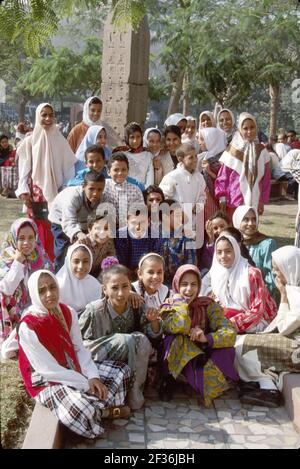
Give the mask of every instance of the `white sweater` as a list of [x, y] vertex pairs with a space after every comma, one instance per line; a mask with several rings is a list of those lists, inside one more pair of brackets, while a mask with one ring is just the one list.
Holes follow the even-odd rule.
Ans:
[[188, 203], [196, 204], [199, 203], [205, 203], [206, 198], [205, 193], [206, 184], [203, 175], [197, 171], [191, 173], [183, 168], [182, 163], [179, 163], [176, 169], [167, 174], [162, 180], [159, 187], [162, 189], [166, 198], [173, 199], [181, 204]]
[[143, 184], [146, 188], [149, 186], [154, 184], [154, 173], [152, 159], [152, 154], [146, 151], [142, 151], [144, 152], [138, 153], [124, 152], [128, 159], [129, 163], [129, 176], [135, 179]]

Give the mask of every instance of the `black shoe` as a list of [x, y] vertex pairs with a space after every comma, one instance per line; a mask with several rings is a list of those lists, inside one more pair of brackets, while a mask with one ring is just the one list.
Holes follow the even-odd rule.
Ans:
[[246, 404], [251, 405], [268, 407], [275, 408], [280, 407], [281, 403], [281, 394], [278, 390], [274, 390], [258, 389], [260, 390], [250, 392], [241, 396], [240, 400], [242, 404]]
[[238, 383], [239, 392], [238, 396], [241, 397], [245, 394], [248, 394], [252, 392], [260, 389], [259, 383], [255, 382], [245, 382], [240, 380]]
[[174, 385], [176, 381], [173, 377], [169, 375], [170, 376], [165, 377], [159, 387], [158, 393], [161, 400], [165, 401], [169, 401], [173, 398], [174, 390]]

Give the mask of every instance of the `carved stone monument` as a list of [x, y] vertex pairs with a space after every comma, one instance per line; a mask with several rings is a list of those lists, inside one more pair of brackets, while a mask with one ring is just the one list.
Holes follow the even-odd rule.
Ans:
[[148, 101], [148, 80], [149, 70], [150, 36], [148, 24], [146, 16], [142, 21], [138, 30], [134, 32], [129, 25], [118, 31], [112, 23], [112, 14], [109, 14], [104, 27], [103, 44], [101, 98], [103, 102], [103, 108], [102, 119], [108, 131], [108, 135], [110, 138], [108, 143], [113, 146], [122, 142], [124, 133], [124, 127], [128, 122], [135, 121], [143, 125], [145, 121]]

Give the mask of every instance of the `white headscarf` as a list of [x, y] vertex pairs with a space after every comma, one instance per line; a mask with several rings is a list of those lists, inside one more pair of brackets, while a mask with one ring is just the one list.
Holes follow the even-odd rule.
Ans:
[[[159, 134], [162, 139], [162, 134], [160, 130], [154, 127], [150, 127], [152, 128], [147, 128], [144, 133], [143, 140], [143, 147], [147, 149], [148, 147], [148, 137], [150, 133], [150, 132], [154, 131]], [[159, 156], [157, 155], [161, 152], [159, 150], [159, 152], [153, 156]]]
[[42, 189], [43, 194], [47, 202], [51, 203], [64, 183], [64, 176], [71, 167], [75, 165], [76, 159], [74, 154], [66, 139], [65, 139], [54, 122], [47, 130], [42, 127], [41, 122], [41, 111], [46, 106], [53, 108], [49, 103], [41, 103], [36, 110], [36, 118], [33, 132], [20, 143], [17, 150], [20, 164], [24, 161], [31, 159], [32, 179], [37, 186]]
[[236, 208], [233, 215], [232, 220], [234, 228], [240, 230], [241, 223], [245, 216], [248, 212], [249, 210], [253, 210], [256, 216], [256, 225], [258, 228], [259, 219], [258, 212], [256, 208], [251, 206], [245, 205], [243, 205]]
[[102, 286], [95, 278], [88, 274], [83, 279], [79, 279], [72, 273], [71, 260], [74, 251], [79, 248], [84, 249], [89, 253], [90, 259], [90, 271], [92, 266], [93, 258], [92, 254], [89, 248], [82, 244], [74, 244], [69, 247], [64, 265], [57, 274], [57, 278], [60, 288], [61, 302], [73, 308], [78, 313], [82, 311], [86, 306], [89, 303], [101, 298], [102, 292]]
[[203, 137], [207, 150], [207, 151], [201, 153], [202, 160], [207, 160], [217, 155], [225, 150], [227, 145], [227, 140], [226, 135], [224, 131], [218, 128], [212, 127], [207, 128], [201, 128], [198, 135]]
[[[241, 254], [240, 247], [236, 240], [231, 236], [222, 233], [215, 243], [215, 248], [212, 266], [210, 271], [212, 291], [217, 297], [223, 307], [232, 308], [240, 310], [245, 310], [249, 309], [250, 301], [249, 268], [248, 262]], [[234, 250], [235, 257], [233, 266], [230, 268], [225, 268], [218, 262], [216, 253], [218, 244], [221, 237], [227, 239], [231, 244]]]
[[92, 96], [85, 101], [83, 108], [83, 121], [86, 125], [90, 126], [95, 125], [100, 125], [101, 123], [101, 114], [100, 117], [97, 121], [94, 122], [90, 119], [89, 114], [89, 106], [92, 99], [97, 98], [102, 102], [100, 98], [97, 96]]
[[212, 123], [212, 127], [216, 127], [215, 119], [214, 116], [213, 112], [209, 111], [206, 110], [206, 111], [201, 112], [199, 118], [199, 130], [203, 128], [201, 124], [201, 119], [203, 115], [208, 115], [206, 116], [210, 117]]
[[92, 124], [89, 128], [83, 139], [76, 152], [76, 158], [81, 161], [85, 161], [85, 157], [84, 157], [86, 149], [90, 146], [96, 144], [97, 137], [101, 130], [106, 130], [104, 126], [96, 125]]
[[178, 125], [178, 123], [182, 120], [187, 120], [187, 117], [180, 113], [175, 113], [171, 115], [165, 120], [164, 126], [167, 127], [171, 125]]
[[182, 143], [189, 143], [195, 146], [197, 152], [198, 154], [199, 146], [196, 136], [197, 136], [197, 119], [192, 116], [186, 116], [187, 122], [191, 121], [195, 122], [195, 130], [194, 135], [191, 136], [193, 137], [190, 137], [185, 133], [182, 134], [182, 138], [181, 139]]
[[272, 257], [275, 262], [282, 273], [286, 279], [287, 283], [286, 288], [287, 295], [291, 311], [300, 312], [300, 249], [295, 246], [285, 246], [276, 250], [272, 253]]
[[42, 304], [38, 290], [38, 281], [41, 275], [44, 274], [51, 276], [59, 290], [59, 287], [57, 279], [53, 273], [47, 270], [42, 269], [37, 271], [36, 271], [29, 277], [28, 284], [28, 289], [32, 304], [29, 308], [27, 308], [26, 312], [36, 314], [43, 314], [48, 313], [47, 308]]
[[227, 151], [224, 152], [219, 161], [235, 171], [240, 175], [240, 187], [244, 200], [245, 205], [250, 205], [258, 207], [260, 195], [259, 184], [265, 173], [265, 165], [270, 159], [268, 152], [263, 150], [263, 146], [259, 142], [257, 138], [250, 142], [243, 139], [241, 132], [243, 122], [247, 119], [252, 120], [257, 128], [255, 117], [248, 113], [244, 112], [239, 116], [238, 129], [235, 133]]
[[230, 109], [226, 108], [224, 108], [218, 112], [217, 117], [217, 124], [218, 128], [221, 128], [219, 123], [220, 119], [220, 117], [221, 113], [225, 112], [225, 111], [229, 113], [231, 117], [232, 121], [232, 128], [234, 128], [235, 122], [235, 118], [233, 113]]

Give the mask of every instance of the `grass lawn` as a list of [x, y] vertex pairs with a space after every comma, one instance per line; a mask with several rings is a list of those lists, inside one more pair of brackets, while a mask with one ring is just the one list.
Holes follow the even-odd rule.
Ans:
[[[17, 362], [10, 360], [9, 362], [0, 364], [1, 374], [1, 443], [3, 448], [17, 448], [21, 447], [29, 421], [33, 406], [33, 402], [28, 396], [22, 384], [18, 367]], [[283, 200], [266, 206], [264, 215], [260, 218], [260, 231], [265, 234], [275, 238], [280, 246], [294, 243], [295, 231], [295, 218], [297, 211], [297, 202]], [[22, 204], [19, 200], [0, 198], [0, 243], [10, 225], [14, 220], [22, 215]]]

